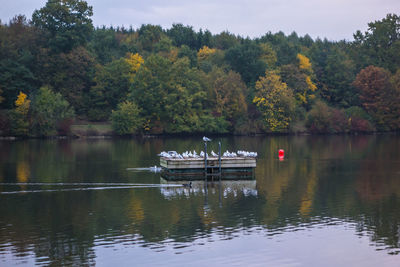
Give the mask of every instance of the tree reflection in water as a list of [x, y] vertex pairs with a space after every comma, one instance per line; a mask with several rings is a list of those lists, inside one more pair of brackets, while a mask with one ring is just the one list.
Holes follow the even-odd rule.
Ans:
[[[356, 224], [353, 234], [370, 237], [370, 244], [393, 254], [399, 253], [400, 199], [400, 137], [394, 135], [362, 136], [233, 137], [221, 139], [223, 149], [242, 149], [259, 152], [255, 181], [214, 183], [208, 185], [207, 190], [201, 185], [190, 188], [148, 188], [82, 191], [65, 191], [0, 195], [0, 260], [8, 255], [12, 255], [22, 260], [33, 257], [37, 264], [69, 265], [96, 264], [96, 246], [112, 247], [117, 244], [127, 244], [139, 247], [151, 247], [161, 252], [171, 241], [186, 247], [200, 240], [212, 241], [217, 236], [224, 240], [234, 239], [248, 229], [250, 236], [255, 228], [270, 234], [281, 233], [295, 229], [311, 229], [316, 225], [329, 229], [329, 224]], [[199, 138], [155, 138], [128, 140], [31, 140], [0, 143], [0, 192], [8, 192], [18, 190], [55, 189], [55, 185], [18, 185], [14, 183], [57, 183], [137, 183], [156, 184], [165, 183], [157, 174], [145, 172], [128, 172], [125, 168], [158, 166], [157, 153], [163, 150], [201, 150], [203, 144]], [[284, 162], [278, 160], [277, 151], [284, 147], [286, 154]], [[64, 185], [65, 189], [78, 187], [80, 185]], [[210, 149], [217, 149], [216, 144], [210, 143]]]

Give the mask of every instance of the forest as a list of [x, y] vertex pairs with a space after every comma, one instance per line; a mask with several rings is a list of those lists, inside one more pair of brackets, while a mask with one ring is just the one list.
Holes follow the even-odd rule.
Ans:
[[368, 23], [367, 31], [355, 31], [353, 41], [334, 41], [291, 34], [266, 32], [263, 36], [251, 39], [225, 31], [217, 34], [201, 29], [197, 31], [191, 26], [177, 23], [167, 30], [157, 25], [142, 25], [138, 28], [110, 27], [94, 27], [92, 21], [93, 9], [84, 0], [48, 0], [44, 7], [35, 10], [30, 19], [18, 14], [7, 23], [0, 22], [0, 135], [38, 137], [71, 134], [71, 126], [76, 120], [111, 124], [115, 135], [150, 134], [237, 134], [242, 135], [284, 133], [362, 133], [396, 131], [400, 130], [400, 16], [391, 13], [380, 20]]

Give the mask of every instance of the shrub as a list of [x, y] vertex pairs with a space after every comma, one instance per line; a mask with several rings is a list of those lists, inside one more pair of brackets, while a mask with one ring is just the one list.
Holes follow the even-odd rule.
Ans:
[[372, 120], [371, 116], [367, 114], [367, 112], [360, 107], [356, 106], [353, 106], [345, 110], [345, 112], [349, 122], [351, 132], [370, 132], [375, 130], [375, 128], [371, 122]]
[[369, 121], [359, 117], [351, 117], [350, 122], [350, 131], [353, 132], [370, 132], [375, 131], [375, 129], [374, 127]]
[[57, 133], [60, 135], [70, 135], [71, 131], [71, 126], [73, 122], [73, 119], [71, 118], [65, 118], [61, 120], [57, 123]]
[[310, 111], [307, 116], [307, 120], [306, 124], [310, 131], [314, 133], [343, 133], [349, 131], [349, 123], [344, 112], [342, 110], [336, 109], [330, 107], [325, 103], [321, 101], [317, 101]]
[[341, 133], [348, 132], [349, 128], [349, 123], [343, 111], [338, 109], [331, 109], [330, 124], [330, 132], [333, 133]]
[[117, 109], [112, 111], [111, 119], [112, 125], [114, 132], [120, 135], [125, 135], [137, 133], [138, 129], [142, 126], [143, 120], [139, 117], [140, 110], [138, 106], [134, 103], [129, 101], [126, 101], [118, 104]]
[[[33, 108], [32, 129], [34, 134], [40, 136], [48, 136], [57, 134], [57, 129], [61, 122], [64, 121], [71, 120], [74, 116], [74, 111], [72, 107], [70, 107], [69, 103], [64, 99], [60, 93], [54, 93], [49, 87], [45, 86], [39, 89], [39, 91], [34, 100], [32, 110]], [[64, 129], [68, 131], [68, 127]]]
[[330, 124], [331, 110], [327, 104], [321, 101], [317, 101], [308, 114], [307, 117], [306, 125], [312, 133], [328, 133], [330, 128]]

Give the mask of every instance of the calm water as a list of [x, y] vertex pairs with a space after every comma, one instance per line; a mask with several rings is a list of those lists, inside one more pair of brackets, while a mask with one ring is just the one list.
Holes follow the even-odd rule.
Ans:
[[[400, 266], [400, 137], [393, 135], [378, 136], [286, 137], [253, 137], [221, 138], [223, 150], [242, 149], [259, 152], [255, 181], [244, 181], [201, 184], [197, 182], [191, 189], [167, 184], [158, 174], [145, 171], [134, 171], [126, 169], [159, 165], [157, 154], [163, 150], [185, 151], [191, 149], [202, 150], [201, 138], [154, 138], [138, 140], [52, 140], [0, 141], [0, 266], [21, 265], [65, 265], [132, 266], [154, 265], [173, 266], [177, 265], [205, 266], [235, 265], [258, 266]], [[285, 161], [277, 160], [277, 151], [281, 148], [286, 151]], [[216, 141], [210, 147], [216, 151]]]

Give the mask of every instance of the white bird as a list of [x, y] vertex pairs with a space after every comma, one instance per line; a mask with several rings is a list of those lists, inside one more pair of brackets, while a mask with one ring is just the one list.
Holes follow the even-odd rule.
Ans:
[[205, 156], [206, 155], [207, 159], [209, 157], [208, 153], [206, 154], [202, 151], [200, 153], [200, 157], [204, 158]]
[[211, 141], [211, 139], [207, 137], [203, 136], [203, 141], [207, 142], [210, 141]]
[[249, 156], [252, 157], [257, 157], [258, 153], [257, 155], [257, 152], [249, 152]]
[[248, 157], [257, 157], [257, 152], [239, 151], [241, 150], [237, 151], [237, 153], [239, 156]]
[[171, 158], [171, 155], [164, 151], [163, 151], [159, 154], [157, 155], [161, 157]]
[[214, 157], [218, 157], [218, 153], [217, 155], [214, 151], [211, 151], [211, 155]]
[[152, 172], [156, 173], [161, 171], [161, 167], [153, 166], [155, 167], [151, 167], [150, 166], [149, 171]]

